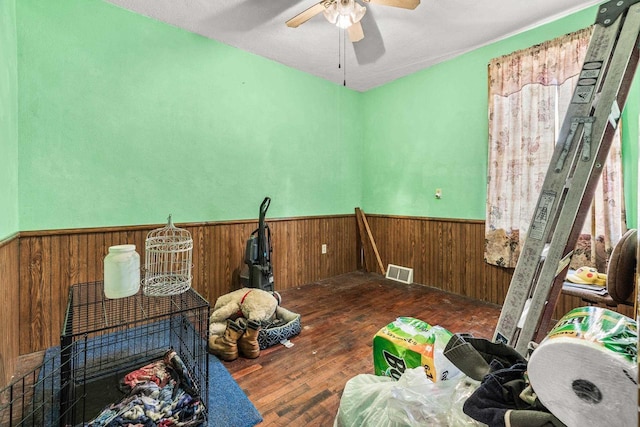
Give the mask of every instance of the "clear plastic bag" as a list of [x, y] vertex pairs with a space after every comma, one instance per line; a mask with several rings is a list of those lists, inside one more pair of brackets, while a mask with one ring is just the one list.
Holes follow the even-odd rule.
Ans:
[[472, 379], [466, 376], [463, 376], [458, 379], [451, 402], [451, 407], [448, 413], [448, 425], [452, 427], [482, 427], [486, 424], [477, 421], [467, 415], [463, 411], [463, 406], [468, 397], [479, 387], [480, 382]]
[[453, 378], [445, 381], [439, 381], [435, 383], [426, 378], [424, 369], [420, 367], [406, 370], [396, 384], [391, 387], [387, 404], [389, 409], [388, 414], [389, 419], [401, 425], [419, 426], [426, 425], [434, 427], [448, 427], [447, 417], [457, 380]]
[[387, 413], [387, 407], [386, 403], [388, 399], [390, 390], [396, 381], [389, 377], [366, 374], [360, 374], [347, 381], [341, 398], [338, 412], [334, 422], [334, 427], [366, 427], [398, 427], [398, 424], [390, 422]]
[[399, 380], [395, 381], [388, 377], [365, 374], [358, 375], [347, 382], [342, 396], [338, 413], [334, 423], [334, 427], [417, 427], [421, 426], [438, 427], [471, 427], [484, 426], [462, 413], [462, 404], [479, 384], [463, 375], [444, 381], [434, 383], [427, 379], [423, 367], [406, 370]]

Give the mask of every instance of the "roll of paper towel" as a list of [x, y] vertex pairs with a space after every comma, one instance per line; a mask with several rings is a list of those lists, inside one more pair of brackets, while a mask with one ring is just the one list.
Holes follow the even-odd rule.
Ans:
[[636, 426], [638, 417], [637, 354], [637, 325], [634, 320], [607, 309], [596, 307], [581, 307], [573, 310], [566, 314], [532, 353], [528, 365], [529, 380], [540, 401], [548, 410], [569, 427], [582, 426]]

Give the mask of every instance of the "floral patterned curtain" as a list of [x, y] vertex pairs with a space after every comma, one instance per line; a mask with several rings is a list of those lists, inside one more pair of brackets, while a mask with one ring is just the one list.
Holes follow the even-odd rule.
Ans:
[[[515, 267], [553, 153], [556, 140], [572, 95], [589, 44], [592, 28], [588, 28], [521, 51], [492, 60], [489, 65], [489, 147], [485, 261], [503, 267]], [[612, 248], [626, 229], [624, 222], [620, 141], [618, 131], [594, 199], [594, 214], [586, 223], [572, 260], [572, 267], [596, 266], [601, 272]], [[592, 227], [592, 217], [596, 221]]]

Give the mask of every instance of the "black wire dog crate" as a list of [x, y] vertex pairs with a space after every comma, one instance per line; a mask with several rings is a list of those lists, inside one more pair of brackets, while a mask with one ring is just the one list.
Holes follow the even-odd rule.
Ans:
[[59, 426], [83, 424], [93, 419], [103, 408], [122, 399], [122, 377], [135, 369], [162, 358], [171, 348], [181, 360], [190, 384], [204, 406], [204, 419], [208, 402], [208, 357], [207, 348], [209, 303], [191, 288], [180, 294], [168, 296], [146, 296], [140, 291], [133, 296], [110, 300], [104, 296], [102, 281], [73, 285], [69, 292], [69, 300], [61, 336], [60, 361]]
[[0, 426], [31, 426], [29, 427], [59, 425], [59, 404], [60, 356], [59, 347], [56, 347], [45, 356], [41, 364], [16, 378], [13, 378], [11, 383], [0, 391]]
[[166, 296], [146, 296], [140, 291], [133, 296], [115, 299], [109, 299], [104, 296], [102, 281], [75, 285], [69, 290], [69, 301], [60, 340], [60, 425], [75, 425], [93, 419], [100, 410], [123, 395], [118, 386], [123, 375], [154, 360], [161, 359], [168, 349], [173, 349], [182, 361], [197, 393], [206, 407], [209, 386], [207, 342], [209, 318], [209, 303], [191, 288], [181, 294]]
[[46, 350], [41, 364], [17, 378], [0, 391], [0, 426], [67, 426], [84, 425], [104, 409], [125, 396], [121, 389], [121, 379], [133, 370], [166, 355], [177, 355], [192, 392], [197, 395], [204, 409], [203, 415], [206, 422], [209, 386], [207, 346], [209, 303], [192, 289], [178, 295], [149, 297], [140, 292], [132, 296], [119, 299], [108, 299], [104, 297], [102, 281], [72, 285], [61, 337], [61, 345]]

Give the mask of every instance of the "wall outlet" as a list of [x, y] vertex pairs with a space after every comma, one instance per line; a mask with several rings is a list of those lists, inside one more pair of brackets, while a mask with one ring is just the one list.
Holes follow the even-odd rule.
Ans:
[[326, 244], [322, 244], [321, 251], [322, 254], [326, 254], [327, 252], [327, 246]]

